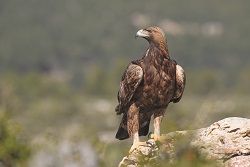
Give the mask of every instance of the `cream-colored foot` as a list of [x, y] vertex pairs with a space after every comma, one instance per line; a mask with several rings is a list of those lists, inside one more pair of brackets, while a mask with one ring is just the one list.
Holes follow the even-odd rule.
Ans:
[[135, 150], [139, 148], [139, 146], [147, 146], [147, 143], [145, 142], [137, 142], [133, 143], [133, 144], [130, 149], [129, 151], [129, 155], [130, 154], [135, 151]]
[[155, 134], [151, 133], [153, 134], [150, 134], [150, 138], [153, 139], [155, 140], [153, 141], [160, 141], [160, 137], [162, 136]]

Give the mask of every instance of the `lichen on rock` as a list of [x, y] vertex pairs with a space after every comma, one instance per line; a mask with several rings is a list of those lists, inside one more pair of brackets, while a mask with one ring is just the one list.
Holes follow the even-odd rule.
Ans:
[[119, 167], [123, 167], [127, 166], [131, 167], [148, 166], [163, 166], [160, 164], [172, 164], [177, 163], [181, 161], [180, 157], [184, 155], [187, 160], [197, 159], [202, 159], [203, 163], [209, 162], [216, 163], [217, 166], [234, 167], [238, 166], [243, 167], [250, 167], [250, 119], [244, 118], [234, 117], [230, 117], [216, 122], [209, 126], [210, 127], [195, 130], [179, 131], [169, 133], [161, 135], [160, 141], [156, 143], [153, 139], [149, 139], [146, 144], [138, 147], [133, 152], [128, 155], [120, 162]]

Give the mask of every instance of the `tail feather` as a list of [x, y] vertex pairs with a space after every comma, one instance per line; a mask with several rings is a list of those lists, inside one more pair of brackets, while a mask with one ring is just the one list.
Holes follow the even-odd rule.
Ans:
[[120, 127], [119, 128], [116, 134], [116, 138], [120, 140], [123, 140], [129, 138], [129, 133], [128, 135], [127, 129]]
[[148, 134], [150, 122], [152, 114], [151, 112], [141, 112], [140, 115], [140, 121], [139, 136], [146, 136]]
[[127, 128], [127, 114], [124, 114], [122, 118], [121, 122], [115, 137], [120, 140], [123, 140], [129, 138], [129, 136]]
[[[123, 140], [129, 138], [129, 136], [127, 128], [127, 116], [125, 113], [122, 118], [121, 122], [115, 137], [120, 140]], [[140, 136], [146, 136], [148, 133], [149, 132], [150, 118], [149, 119], [140, 124], [139, 135]]]
[[142, 124], [142, 125], [139, 130], [139, 136], [146, 136], [148, 134], [150, 122], [150, 119], [148, 120]]

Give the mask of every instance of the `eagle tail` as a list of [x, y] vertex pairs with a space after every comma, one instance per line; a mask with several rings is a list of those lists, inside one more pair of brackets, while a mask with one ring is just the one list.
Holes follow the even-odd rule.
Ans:
[[[129, 136], [127, 128], [127, 114], [124, 114], [122, 118], [122, 120], [119, 127], [115, 137], [120, 140], [123, 140], [129, 138]], [[139, 135], [140, 136], [146, 136], [148, 133], [149, 132], [150, 118], [148, 119], [142, 123], [140, 124]]]
[[142, 124], [141, 125], [140, 129], [139, 130], [139, 136], [146, 136], [148, 134], [150, 122], [150, 119], [146, 121]]
[[129, 138], [129, 136], [127, 128], [127, 114], [124, 114], [122, 118], [121, 122], [115, 137], [120, 140], [123, 140]]

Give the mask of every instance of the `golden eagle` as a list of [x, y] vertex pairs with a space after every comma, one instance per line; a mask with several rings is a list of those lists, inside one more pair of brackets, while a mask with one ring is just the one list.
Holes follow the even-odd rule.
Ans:
[[123, 114], [123, 116], [118, 130], [116, 136], [117, 139], [122, 140], [131, 137], [133, 138], [133, 144], [130, 150], [131, 151], [138, 146], [142, 142], [139, 142], [139, 136], [144, 136], [148, 134], [151, 116], [153, 116], [154, 133], [153, 136], [154, 140], [158, 140], [160, 136], [160, 124], [166, 109], [169, 103], [172, 102], [176, 103], [180, 101], [184, 90], [186, 77], [183, 68], [170, 58], [167, 44], [164, 32], [158, 27], [154, 26], [139, 30], [136, 34], [136, 37], [140, 37], [144, 38], [149, 42], [149, 46], [145, 53], [141, 59], [135, 60], [130, 63], [122, 76], [118, 93], [118, 101], [119, 103], [116, 108], [116, 114]]

